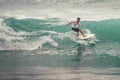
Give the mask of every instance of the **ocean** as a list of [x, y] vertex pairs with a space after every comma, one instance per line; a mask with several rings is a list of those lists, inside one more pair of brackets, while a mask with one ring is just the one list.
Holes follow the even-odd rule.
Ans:
[[[64, 0], [19, 0], [0, 0], [0, 80], [119, 80], [120, 78], [120, 11], [119, 0]], [[66, 28], [66, 24], [71, 21], [76, 20], [77, 16], [81, 18], [80, 28], [83, 30], [84, 33], [95, 35], [87, 40], [81, 40], [76, 38], [76, 33], [72, 31], [70, 26]]]

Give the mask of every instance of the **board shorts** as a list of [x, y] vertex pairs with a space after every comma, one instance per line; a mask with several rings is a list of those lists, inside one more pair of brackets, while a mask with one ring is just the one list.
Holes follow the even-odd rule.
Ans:
[[73, 31], [79, 32], [80, 31], [79, 28], [72, 28]]

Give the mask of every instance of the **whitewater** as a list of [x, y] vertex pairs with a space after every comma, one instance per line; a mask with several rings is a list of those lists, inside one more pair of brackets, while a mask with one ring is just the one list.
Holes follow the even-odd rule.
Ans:
[[[120, 31], [120, 0], [63, 0], [0, 0], [0, 80], [119, 80], [120, 70], [120, 35], [119, 37]], [[81, 18], [80, 28], [85, 32], [83, 33], [95, 35], [90, 38], [86, 40], [81, 40], [76, 38], [76, 33], [72, 31], [70, 26], [66, 28], [66, 24], [71, 21], [76, 20], [77, 16]]]

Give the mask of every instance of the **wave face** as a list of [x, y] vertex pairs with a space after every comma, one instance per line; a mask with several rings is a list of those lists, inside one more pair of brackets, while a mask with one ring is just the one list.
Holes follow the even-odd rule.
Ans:
[[[120, 54], [119, 56], [120, 48], [120, 36], [119, 38], [120, 30], [120, 19], [113, 19], [98, 21], [81, 21], [81, 26], [84, 32], [90, 34], [94, 34], [94, 37], [90, 39], [86, 40], [77, 40], [75, 37], [76, 33], [72, 31], [70, 27], [65, 27], [66, 22], [62, 21], [61, 19], [57, 18], [40, 19], [30, 18], [19, 19], [12, 17], [8, 17], [10, 18], [1, 18], [0, 21], [0, 62], [1, 60], [0, 64], [3, 65], [32, 65], [51, 66], [72, 67], [79, 66], [83, 67], [87, 66], [104, 67], [120, 67]], [[7, 59], [7, 61], [5, 57], [9, 57]], [[14, 63], [13, 60], [17, 60]]]

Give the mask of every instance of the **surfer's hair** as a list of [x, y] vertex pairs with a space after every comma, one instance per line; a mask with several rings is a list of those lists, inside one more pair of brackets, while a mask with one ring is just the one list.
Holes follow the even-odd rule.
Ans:
[[79, 16], [77, 19], [78, 20], [80, 20]]

